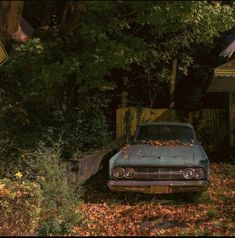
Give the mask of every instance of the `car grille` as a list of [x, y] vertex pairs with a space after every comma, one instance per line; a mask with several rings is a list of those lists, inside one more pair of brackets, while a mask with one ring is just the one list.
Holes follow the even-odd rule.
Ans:
[[144, 167], [136, 167], [135, 170], [135, 177], [132, 179], [137, 180], [185, 180], [183, 176], [183, 168], [173, 168], [151, 167], [152, 168]]

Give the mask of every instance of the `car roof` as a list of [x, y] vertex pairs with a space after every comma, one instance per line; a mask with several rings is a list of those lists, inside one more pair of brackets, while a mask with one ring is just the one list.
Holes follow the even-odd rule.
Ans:
[[184, 122], [179, 122], [173, 121], [175, 122], [169, 121], [159, 121], [155, 122], [148, 122], [140, 124], [139, 126], [143, 126], [154, 125], [173, 125], [186, 126], [192, 128], [193, 128], [192, 124]]

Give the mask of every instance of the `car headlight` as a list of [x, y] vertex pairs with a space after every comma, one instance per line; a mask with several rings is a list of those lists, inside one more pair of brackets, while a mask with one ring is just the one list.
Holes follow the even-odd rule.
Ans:
[[194, 177], [194, 173], [193, 169], [189, 168], [187, 168], [183, 170], [183, 175], [185, 179], [192, 179]]
[[113, 176], [116, 178], [123, 178], [125, 173], [125, 170], [121, 167], [116, 167], [113, 171]]
[[129, 179], [133, 178], [135, 174], [135, 170], [132, 168], [125, 168], [125, 170], [124, 177]]
[[196, 168], [194, 171], [194, 178], [198, 179], [202, 179], [204, 177], [205, 173], [203, 169], [201, 168]]

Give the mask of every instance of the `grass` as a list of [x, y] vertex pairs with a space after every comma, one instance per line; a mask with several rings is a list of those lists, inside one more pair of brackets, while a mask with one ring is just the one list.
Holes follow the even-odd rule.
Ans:
[[195, 198], [194, 201], [195, 204], [212, 204], [213, 202], [210, 198], [208, 192], [209, 191], [204, 191], [206, 192], [203, 192], [200, 196]]
[[206, 230], [197, 229], [196, 231], [195, 229], [194, 236], [212, 236], [212, 233], [210, 231]]
[[218, 218], [219, 216], [219, 212], [217, 210], [213, 209], [209, 210], [208, 209], [207, 214], [208, 216], [213, 219], [214, 218]]

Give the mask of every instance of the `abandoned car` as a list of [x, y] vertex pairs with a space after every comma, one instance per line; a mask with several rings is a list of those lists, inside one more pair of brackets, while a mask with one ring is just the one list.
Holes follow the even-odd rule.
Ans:
[[128, 191], [144, 193], [155, 193], [159, 194], [188, 192], [199, 193], [208, 189], [209, 183], [208, 177], [209, 175], [209, 160], [201, 144], [197, 140], [193, 126], [189, 123], [175, 122], [152, 122], [139, 125], [134, 141], [123, 148], [110, 159], [109, 164], [109, 178], [107, 185], [111, 191]]

